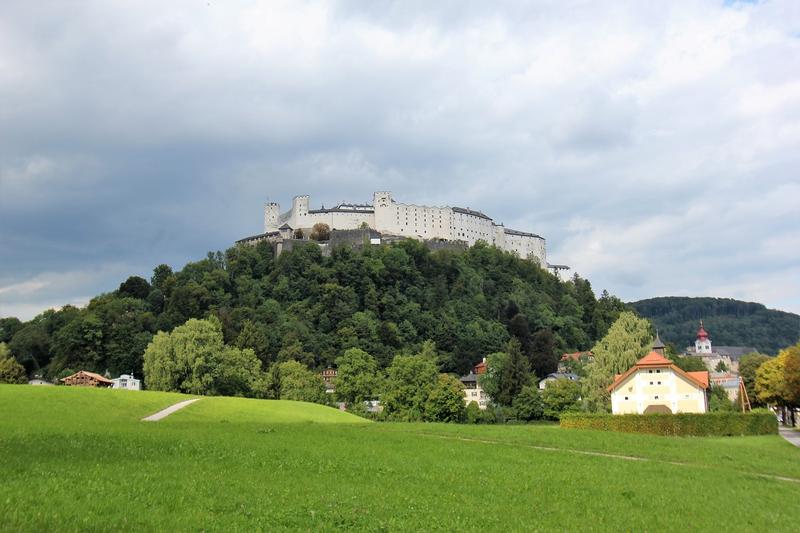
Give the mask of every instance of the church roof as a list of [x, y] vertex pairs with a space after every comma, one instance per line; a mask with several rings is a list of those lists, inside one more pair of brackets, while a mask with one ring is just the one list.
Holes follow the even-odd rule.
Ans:
[[700, 327], [697, 333], [697, 339], [699, 340], [708, 339], [709, 336], [703, 326], [703, 322], [701, 319], [700, 323]]
[[657, 334], [652, 347], [654, 350], [657, 349], [661, 349], [665, 348], [665, 347], [657, 331]]
[[639, 369], [668, 368], [677, 374], [682, 376], [699, 387], [704, 389], [708, 388], [709, 379], [707, 371], [687, 372], [674, 365], [672, 361], [664, 357], [655, 351], [651, 351], [624, 373], [616, 375], [613, 383], [607, 389], [610, 393], [615, 389], [631, 375]]

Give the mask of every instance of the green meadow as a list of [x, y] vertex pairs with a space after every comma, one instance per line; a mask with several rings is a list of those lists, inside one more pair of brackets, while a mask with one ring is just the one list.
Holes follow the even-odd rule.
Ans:
[[4, 531], [168, 530], [187, 531], [365, 530], [618, 531], [684, 531], [689, 530], [796, 531], [800, 525], [800, 451], [777, 436], [729, 438], [677, 438], [562, 429], [553, 425], [509, 426], [373, 423], [331, 408], [297, 402], [207, 397], [158, 422], [141, 422], [141, 418], [189, 397], [180, 394], [4, 385], [0, 387], [0, 527]]

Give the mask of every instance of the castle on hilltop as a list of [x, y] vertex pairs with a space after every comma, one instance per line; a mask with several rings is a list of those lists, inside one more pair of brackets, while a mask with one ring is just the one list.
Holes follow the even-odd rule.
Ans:
[[325, 223], [333, 232], [347, 230], [368, 229], [378, 233], [385, 239], [410, 238], [431, 242], [441, 242], [446, 241], [471, 246], [480, 240], [506, 251], [516, 253], [519, 257], [535, 261], [545, 268], [568, 270], [567, 266], [547, 265], [546, 240], [537, 234], [510, 229], [481, 212], [467, 208], [443, 206], [438, 207], [399, 203], [394, 200], [391, 192], [374, 192], [372, 204], [342, 203], [331, 208], [310, 209], [309, 195], [295, 196], [291, 208], [282, 214], [279, 203], [269, 202], [264, 207], [264, 233], [238, 241], [240, 243], [252, 243], [273, 238], [289, 239], [300, 234], [308, 236], [315, 224]]

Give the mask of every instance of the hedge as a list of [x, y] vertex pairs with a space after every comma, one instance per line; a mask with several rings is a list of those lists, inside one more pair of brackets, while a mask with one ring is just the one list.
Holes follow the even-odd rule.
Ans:
[[645, 415], [629, 414], [622, 415], [579, 413], [563, 413], [560, 422], [561, 427], [568, 428], [589, 429], [673, 436], [734, 436], [778, 434], [778, 424], [775, 416], [770, 410], [760, 409], [749, 413], [729, 412], [717, 412], [701, 414], [649, 414]]

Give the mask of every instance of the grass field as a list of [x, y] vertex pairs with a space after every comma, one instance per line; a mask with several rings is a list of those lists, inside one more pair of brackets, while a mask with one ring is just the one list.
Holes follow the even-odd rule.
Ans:
[[140, 422], [141, 418], [188, 397], [178, 394], [0, 385], [0, 529], [11, 531], [74, 530], [337, 530], [536, 530], [681, 531], [690, 530], [797, 531], [800, 521], [800, 451], [776, 436], [731, 438], [674, 438], [562, 429], [555, 426], [471, 426], [371, 423], [330, 408], [302, 403], [207, 397], [159, 422]]

